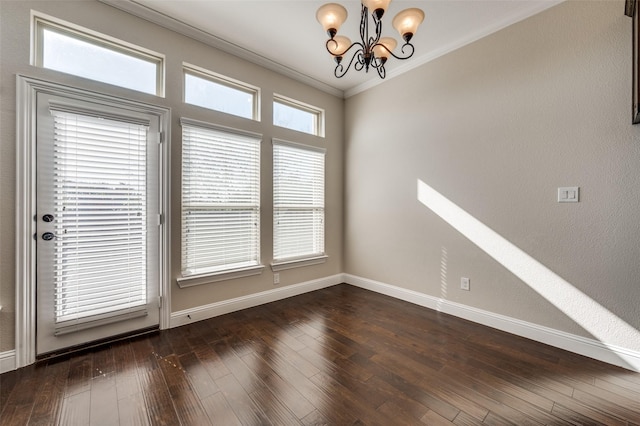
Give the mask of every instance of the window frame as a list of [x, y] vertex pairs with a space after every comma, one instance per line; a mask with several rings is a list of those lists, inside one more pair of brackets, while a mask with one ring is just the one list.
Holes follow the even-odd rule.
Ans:
[[[31, 65], [41, 68], [63, 73], [113, 86], [161, 97], [165, 97], [165, 55], [119, 39], [103, 34], [57, 18], [31, 10], [32, 35], [31, 50]], [[156, 64], [156, 86], [155, 93], [148, 92], [108, 82], [45, 67], [43, 63], [44, 47], [44, 33], [45, 29], [73, 38], [81, 42], [104, 48], [127, 56], [151, 63]]]
[[[271, 263], [271, 269], [275, 272], [283, 270], [325, 263], [328, 258], [326, 251], [326, 149], [309, 145], [274, 138], [272, 139], [273, 151], [273, 168], [272, 172], [273, 180], [273, 239], [272, 243], [273, 251], [273, 260]], [[276, 201], [276, 173], [275, 158], [276, 152], [275, 147], [276, 145], [323, 154], [323, 162], [323, 197], [322, 210], [323, 214], [322, 225], [323, 229], [322, 234], [322, 252], [311, 253], [297, 256], [278, 258], [275, 257], [276, 247], [275, 232], [276, 224], [276, 212], [277, 208]], [[317, 209], [317, 206], [309, 206], [310, 210]]]
[[[183, 92], [182, 99], [185, 104], [194, 106], [205, 109], [255, 121], [261, 121], [261, 108], [260, 110], [261, 88], [223, 75], [189, 63], [183, 62]], [[187, 102], [186, 97], [186, 76], [188, 75], [202, 79], [212, 83], [252, 95], [252, 115], [250, 118], [208, 107]]]
[[[177, 283], [180, 288], [184, 288], [199, 285], [255, 275], [261, 274], [264, 267], [261, 262], [261, 234], [260, 230], [261, 208], [260, 177], [261, 170], [260, 163], [261, 145], [263, 138], [261, 134], [246, 131], [183, 117], [180, 120], [180, 124], [183, 128], [187, 126], [195, 127], [201, 130], [208, 130], [257, 139], [258, 149], [258, 170], [257, 209], [258, 213], [257, 236], [256, 246], [257, 250], [256, 263], [253, 265], [247, 265], [203, 272], [186, 275], [182, 274], [184, 267], [182, 263], [185, 247], [181, 242], [181, 263], [180, 265], [181, 275], [177, 279]], [[182, 232], [184, 217], [184, 199], [182, 196], [181, 207], [181, 241], [185, 238]], [[181, 193], [184, 187], [184, 179], [182, 179]], [[183, 138], [183, 148], [185, 143]]]
[[275, 114], [275, 104], [278, 103], [294, 109], [312, 114], [314, 117], [313, 127], [313, 132], [309, 133], [281, 125], [275, 123], [275, 117], [272, 117], [273, 125], [282, 128], [284, 128], [301, 133], [312, 135], [320, 137], [325, 137], [325, 111], [322, 109], [309, 104], [275, 93], [274, 92], [272, 105]]

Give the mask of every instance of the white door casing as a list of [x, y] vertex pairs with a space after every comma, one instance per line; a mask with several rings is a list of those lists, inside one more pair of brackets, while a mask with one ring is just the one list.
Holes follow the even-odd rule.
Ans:
[[[37, 269], [36, 264], [37, 248], [46, 229], [43, 225], [42, 212], [37, 211], [37, 170], [36, 153], [38, 99], [64, 98], [63, 104], [86, 103], [95, 109], [118, 110], [126, 116], [133, 115], [146, 116], [157, 123], [161, 135], [169, 135], [170, 111], [165, 108], [92, 92], [18, 75], [17, 80], [17, 163], [16, 264], [16, 369], [35, 362], [37, 317], [36, 301], [37, 287], [36, 283]], [[160, 217], [155, 214], [150, 220], [157, 220], [158, 237], [151, 250], [157, 250], [158, 265], [153, 280], [157, 282], [158, 298], [150, 301], [155, 307], [160, 303], [159, 324], [161, 329], [168, 328], [170, 319], [169, 292], [170, 245], [168, 228], [169, 218], [169, 172], [170, 168], [168, 137], [158, 139], [157, 152], [157, 188], [158, 199], [154, 202]], [[37, 229], [40, 220], [41, 230]]]

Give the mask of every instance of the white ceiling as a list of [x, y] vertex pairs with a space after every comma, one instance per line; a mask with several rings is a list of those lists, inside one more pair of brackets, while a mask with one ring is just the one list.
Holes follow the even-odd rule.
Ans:
[[[381, 82], [374, 69], [367, 73], [350, 70], [345, 77], [338, 79], [333, 75], [335, 63], [325, 49], [326, 35], [315, 17], [316, 10], [327, 1], [317, 0], [100, 0], [106, 3], [206, 42], [216, 47], [295, 78], [331, 93], [348, 96], [357, 93]], [[383, 36], [390, 35], [400, 42], [400, 37], [390, 24], [394, 15], [405, 8], [417, 7], [425, 11], [425, 20], [412, 41], [417, 51], [411, 59], [404, 61], [390, 59], [386, 66], [388, 79], [455, 49], [544, 10], [564, 0], [393, 0], [383, 20]], [[360, 0], [330, 0], [341, 4], [347, 8], [349, 15], [339, 33], [355, 41], [358, 37]]]

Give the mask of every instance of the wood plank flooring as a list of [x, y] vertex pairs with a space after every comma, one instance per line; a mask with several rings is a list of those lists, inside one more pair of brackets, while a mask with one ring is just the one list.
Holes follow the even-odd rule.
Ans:
[[1, 425], [384, 425], [640, 425], [640, 374], [596, 361], [348, 285], [341, 285], [177, 328], [111, 344], [55, 360], [51, 360], [0, 376], [0, 421]]

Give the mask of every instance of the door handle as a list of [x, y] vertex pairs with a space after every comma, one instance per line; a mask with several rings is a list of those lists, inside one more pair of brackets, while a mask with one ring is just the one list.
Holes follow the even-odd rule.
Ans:
[[54, 233], [50, 232], [46, 232], [42, 234], [42, 239], [46, 241], [50, 241], [54, 239], [55, 235]]

